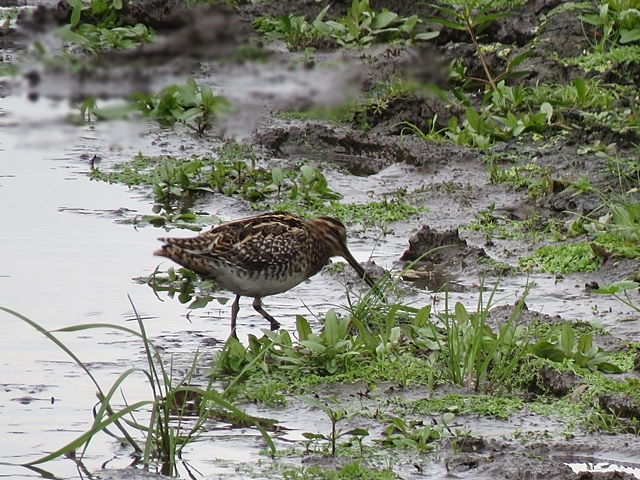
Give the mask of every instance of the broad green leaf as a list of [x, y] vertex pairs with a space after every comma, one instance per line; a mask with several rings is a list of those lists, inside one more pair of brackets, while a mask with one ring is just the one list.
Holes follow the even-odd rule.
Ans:
[[560, 337], [560, 346], [566, 358], [571, 358], [571, 357], [575, 343], [574, 332], [572, 327], [568, 322], [563, 325], [562, 331]]
[[197, 91], [193, 90], [190, 85], [178, 85], [178, 91], [181, 99], [180, 104], [184, 107], [191, 107], [197, 105]]
[[447, 19], [439, 17], [428, 17], [428, 20], [439, 24], [443, 26], [451, 28], [457, 30], [465, 30], [465, 29], [464, 25], [461, 25], [453, 21], [451, 21]]
[[333, 375], [337, 370], [337, 363], [335, 358], [330, 358], [325, 361], [325, 368], [328, 373], [328, 374]]
[[588, 334], [584, 334], [582, 335], [581, 335], [578, 341], [578, 351], [583, 353], [588, 355], [587, 351], [592, 348], [592, 335]]
[[600, 362], [597, 366], [598, 370], [609, 373], [614, 373], [616, 374], [623, 373], [623, 370], [616, 365], [613, 364], [609, 362]]
[[180, 113], [176, 118], [181, 121], [187, 123], [203, 116], [203, 112], [197, 107], [193, 107]]
[[489, 23], [497, 19], [503, 18], [511, 15], [511, 12], [496, 12], [498, 13], [489, 14], [484, 16], [480, 16], [473, 19], [473, 25], [480, 25], [489, 22]]
[[636, 28], [631, 30], [625, 29], [620, 29], [620, 43], [628, 43], [640, 40], [640, 28]]
[[[427, 4], [431, 7], [443, 13], [445, 13], [455, 18], [459, 18], [461, 14], [452, 9], [433, 4]], [[430, 19], [433, 17], [427, 17]], [[438, 18], [440, 17], [436, 17], [434, 18]]]
[[527, 58], [533, 54], [533, 50], [528, 50], [518, 55], [509, 61], [507, 68], [508, 71], [514, 68], [519, 65]]
[[99, 108], [93, 108], [90, 112], [98, 117], [106, 120], [123, 119], [133, 112], [138, 110], [136, 104], [132, 102], [125, 102], [127, 103], [122, 103]]
[[320, 409], [325, 412], [329, 412], [329, 408], [317, 398], [310, 396], [304, 395], [298, 397], [299, 400], [313, 407]]
[[353, 39], [357, 39], [359, 37], [360, 33], [360, 29], [359, 25], [347, 20], [346, 25], [347, 29], [349, 33]]
[[501, 123], [506, 127], [511, 130], [515, 129], [518, 125], [517, 119], [510, 113], [512, 112], [508, 112], [507, 117], [493, 116], [492, 118]]
[[313, 352], [317, 354], [321, 354], [325, 353], [326, 349], [326, 347], [319, 343], [309, 340], [305, 341], [301, 341], [298, 343]]
[[193, 309], [206, 307], [213, 298], [214, 297], [205, 296], [207, 297], [203, 297], [197, 298], [192, 302], [191, 302], [187, 308]]
[[344, 432], [343, 436], [344, 435], [348, 435], [359, 436], [363, 437], [369, 435], [369, 431], [363, 428], [355, 428]]
[[291, 337], [289, 333], [286, 329], [283, 329], [278, 332], [278, 341], [273, 343], [278, 343], [287, 346], [292, 346], [293, 342]]
[[206, 108], [210, 108], [213, 107], [214, 103], [215, 97], [211, 88], [209, 85], [203, 85], [201, 88], [201, 94], [202, 102]]
[[299, 336], [299, 340], [304, 341], [308, 340], [309, 336], [313, 333], [312, 332], [311, 328], [308, 322], [303, 316], [297, 315], [296, 318], [296, 328]]
[[65, 25], [59, 28], [57, 32], [61, 39], [66, 40], [79, 46], [84, 48], [90, 45], [90, 41], [85, 37], [71, 30], [71, 25]]
[[413, 15], [411, 16], [406, 18], [400, 28], [403, 32], [409, 33], [413, 32], [414, 29], [419, 20], [417, 15]]
[[331, 4], [329, 4], [324, 8], [322, 9], [316, 17], [313, 23], [315, 27], [316, 22], [322, 22], [323, 19], [327, 12], [331, 6]]
[[565, 359], [564, 353], [553, 344], [545, 340], [537, 343], [529, 347], [529, 351], [534, 355], [541, 358], [545, 358], [551, 360], [555, 362], [560, 362]]
[[398, 14], [392, 12], [386, 11], [382, 12], [375, 17], [371, 25], [373, 29], [380, 29], [385, 28], [392, 23], [398, 18]]
[[300, 167], [300, 169], [302, 174], [307, 183], [312, 181], [316, 176], [316, 172], [314, 168], [310, 166], [306, 165], [304, 165]]
[[305, 438], [311, 440], [328, 440], [323, 434], [317, 433], [307, 432], [303, 432], [302, 435]]
[[70, 23], [72, 27], [77, 26], [80, 20], [83, 6], [82, 0], [66, 0], [72, 7], [72, 11], [70, 17]]
[[426, 32], [420, 33], [416, 35], [413, 37], [415, 40], [419, 40], [426, 41], [434, 38], [438, 36], [440, 32], [436, 31], [432, 31], [430, 32]]
[[469, 107], [466, 110], [466, 119], [473, 130], [479, 133], [481, 130], [482, 124], [482, 120], [479, 114], [473, 108]]
[[609, 4], [605, 2], [605, 3], [600, 4], [598, 9], [600, 17], [606, 22], [608, 16]]
[[574, 78], [573, 82], [578, 97], [578, 101], [579, 105], [584, 105], [586, 101], [586, 85], [584, 79], [579, 76]]
[[276, 167], [272, 169], [272, 182], [278, 187], [284, 184], [284, 174], [281, 168], [280, 167]]
[[469, 315], [466, 309], [462, 303], [458, 302], [455, 305], [455, 314], [458, 325], [461, 326], [465, 325], [469, 323]]
[[[342, 340], [346, 337], [350, 324], [350, 319], [349, 317], [341, 319], [338, 319], [337, 324], [337, 326], [338, 340]], [[332, 309], [330, 312], [332, 312], [335, 316], [335, 311], [334, 313]]]
[[332, 309], [327, 312], [325, 317], [324, 328], [323, 332], [327, 347], [328, 346], [332, 346], [336, 344], [339, 339], [339, 333], [338, 320], [334, 310]]
[[578, 16], [578, 19], [589, 24], [597, 26], [601, 25], [603, 23], [602, 19], [599, 15], [595, 14], [584, 14]]
[[423, 328], [427, 323], [430, 316], [431, 310], [431, 304], [421, 308], [416, 314], [413, 324], [419, 328]]
[[640, 287], [640, 283], [635, 282], [631, 281], [619, 281], [600, 288], [592, 291], [593, 293], [604, 294], [614, 294], [626, 290], [636, 290]]

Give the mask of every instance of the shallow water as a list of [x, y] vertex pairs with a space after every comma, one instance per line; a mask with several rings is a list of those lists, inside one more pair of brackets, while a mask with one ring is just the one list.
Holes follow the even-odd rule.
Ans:
[[[188, 358], [208, 337], [223, 342], [229, 334], [229, 304], [213, 304], [186, 317], [187, 307], [166, 297], [159, 300], [148, 286], [135, 284], [132, 278], [151, 273], [161, 260], [151, 255], [165, 231], [149, 227], [137, 229], [117, 222], [126, 216], [150, 214], [152, 205], [144, 192], [88, 180], [89, 160], [97, 152], [105, 164], [130, 158], [141, 149], [147, 154], [180, 154], [180, 139], [170, 144], [161, 140], [167, 134], [146, 123], [115, 122], [76, 127], [65, 122], [70, 108], [64, 103], [44, 99], [32, 104], [24, 96], [0, 99], [0, 143], [2, 150], [0, 165], [0, 229], [0, 305], [15, 310], [49, 330], [85, 323], [110, 323], [137, 329], [132, 304], [144, 320], [148, 335], [172, 354], [187, 353]], [[76, 364], [48, 339], [21, 321], [2, 312], [0, 326], [0, 370], [0, 431], [12, 434], [12, 442], [3, 449], [4, 462], [25, 463], [62, 446], [87, 428], [91, 420], [90, 406], [95, 403], [94, 386]], [[127, 367], [144, 365], [141, 344], [124, 333], [95, 329], [77, 333], [59, 333], [60, 340], [88, 365], [105, 390]], [[290, 329], [299, 313], [307, 314], [305, 306], [316, 315], [323, 315], [331, 304], [344, 304], [344, 287], [329, 276], [319, 275], [288, 293], [265, 301], [266, 308]], [[244, 299], [237, 328], [240, 339], [269, 325]], [[124, 457], [119, 466], [128, 463], [127, 452], [120, 452], [107, 436], [93, 441], [86, 464], [104, 461], [105, 451]], [[212, 210], [225, 220], [249, 214], [237, 202], [224, 199], [213, 203]], [[125, 389], [128, 402], [149, 398], [145, 382], [128, 381]], [[257, 452], [230, 447], [216, 448], [216, 457], [241, 461]], [[75, 477], [73, 463], [63, 460], [45, 465], [68, 478]], [[366, 260], [370, 247], [362, 241], [353, 241], [350, 248], [358, 260]], [[38, 476], [23, 469], [13, 470], [8, 475]], [[171, 235], [188, 236], [193, 232], [171, 231]], [[92, 451], [101, 452], [94, 459]]]
[[[190, 154], [208, 151], [215, 142], [195, 139], [186, 132], [171, 132], [145, 122], [114, 122], [75, 127], [67, 122], [68, 104], [42, 99], [33, 104], [23, 96], [0, 98], [0, 306], [10, 308], [51, 330], [84, 323], [110, 323], [137, 329], [132, 303], [145, 322], [147, 333], [182, 367], [189, 363], [195, 350], [212, 351], [204, 345], [212, 338], [222, 342], [228, 337], [229, 302], [189, 313], [185, 306], [165, 296], [158, 299], [148, 286], [135, 284], [132, 278], [150, 274], [162, 260], [151, 255], [165, 231], [150, 227], [137, 229], [118, 220], [151, 213], [152, 203], [143, 191], [88, 180], [89, 160], [97, 153], [103, 166], [129, 159], [136, 153], [184, 155], [185, 144]], [[75, 363], [44, 336], [14, 317], [0, 312], [0, 432], [10, 433], [11, 439], [3, 448], [2, 462], [23, 463], [53, 451], [83, 432], [91, 424], [91, 407], [95, 402], [95, 387]], [[585, 294], [582, 286], [570, 280], [555, 284], [555, 277], [540, 275], [528, 277], [537, 283], [526, 302], [530, 309], [567, 318], [594, 319], [616, 333], [637, 331], [637, 320], [623, 324], [616, 320], [632, 314], [614, 300]], [[133, 366], [145, 366], [141, 342], [123, 333], [96, 329], [77, 333], [61, 333], [57, 336], [88, 366], [106, 390], [124, 370]], [[206, 479], [220, 475], [244, 477], [235, 471], [237, 463], [256, 459], [264, 444], [254, 430], [234, 431], [212, 428], [184, 453]], [[295, 324], [295, 315], [304, 314], [316, 328], [325, 311], [345, 305], [345, 289], [337, 279], [322, 273], [291, 291], [265, 300], [265, 308], [291, 330]], [[375, 230], [357, 234], [350, 241], [350, 249], [360, 262], [372, 256], [379, 265], [391, 270], [407, 245], [407, 237], [434, 216], [443, 225], [445, 214], [427, 212], [418, 219], [396, 225], [394, 234], [381, 237]], [[347, 201], [366, 201], [369, 191], [391, 191], [403, 182], [403, 167], [394, 165], [372, 177], [350, 177], [334, 172], [329, 177], [330, 184], [346, 194]], [[130, 451], [119, 447], [112, 439], [102, 434], [92, 442], [84, 464], [93, 471], [110, 458], [108, 468], [121, 468], [131, 463]], [[303, 431], [327, 431], [329, 424], [313, 414], [302, 418], [297, 411], [287, 413], [286, 409], [277, 415], [292, 430], [281, 436], [278, 444], [300, 439]], [[251, 213], [241, 201], [216, 196], [201, 207], [225, 220], [245, 216]], [[243, 300], [237, 329], [240, 339], [269, 326], [251, 307], [249, 299]], [[524, 276], [501, 280], [496, 304], [513, 304], [528, 279]], [[151, 398], [142, 376], [130, 379], [125, 383], [126, 402]], [[62, 459], [43, 466], [66, 478], [80, 478], [73, 461]], [[0, 478], [40, 477], [24, 469], [2, 466]], [[527, 425], [486, 426], [481, 434], [500, 436]], [[432, 293], [412, 291], [408, 299], [421, 306], [434, 300]], [[474, 308], [477, 290], [451, 296]], [[458, 279], [467, 286], [480, 282], [479, 278]], [[174, 230], [169, 235], [189, 236], [194, 233]], [[416, 185], [429, 180], [415, 176]], [[460, 220], [451, 218], [452, 227]]]

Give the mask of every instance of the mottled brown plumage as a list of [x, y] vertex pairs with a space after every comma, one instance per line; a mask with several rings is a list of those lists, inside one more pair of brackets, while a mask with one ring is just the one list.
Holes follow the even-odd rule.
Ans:
[[268, 213], [223, 224], [193, 238], [160, 238], [166, 243], [154, 254], [166, 257], [208, 279], [212, 279], [223, 288], [237, 294], [232, 309], [231, 327], [234, 335], [240, 296], [254, 297], [253, 307], [265, 318], [270, 321], [272, 329], [276, 329], [281, 325], [262, 308], [261, 297], [285, 292], [319, 272], [333, 256], [342, 256], [372, 288], [375, 283], [350, 253], [347, 247], [346, 229], [341, 222], [330, 217], [323, 216], [312, 219], [302, 219], [289, 213]]

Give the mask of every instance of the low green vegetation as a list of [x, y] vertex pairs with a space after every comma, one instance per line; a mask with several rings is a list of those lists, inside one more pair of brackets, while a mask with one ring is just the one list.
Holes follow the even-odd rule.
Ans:
[[156, 214], [134, 219], [134, 223], [139, 226], [150, 224], [155, 226], [187, 228], [196, 230], [211, 223], [211, 218], [193, 213], [190, 208], [196, 195], [219, 194], [239, 197], [249, 202], [252, 209], [288, 211], [303, 216], [331, 215], [345, 222], [360, 224], [362, 229], [375, 227], [388, 234], [388, 224], [415, 216], [425, 209], [410, 204], [401, 191], [393, 195], [363, 203], [341, 203], [342, 194], [330, 188], [322, 171], [309, 165], [302, 165], [299, 169], [275, 167], [270, 170], [256, 165], [257, 157], [250, 146], [232, 142], [214, 149], [211, 155], [186, 158], [160, 157], [149, 157], [140, 153], [130, 161], [116, 164], [107, 171], [93, 167], [88, 176], [93, 180], [124, 184], [131, 187], [150, 187], [154, 198]]
[[307, 21], [304, 16], [292, 14], [275, 18], [265, 15], [254, 20], [253, 25], [257, 32], [272, 38], [283, 39], [290, 50], [301, 50], [316, 45], [322, 39], [329, 39], [339, 46], [368, 47], [372, 42], [396, 43], [428, 40], [437, 36], [438, 32], [416, 32], [416, 26], [420, 21], [417, 15], [406, 18], [385, 9], [379, 12], [374, 11], [369, 4], [369, 0], [353, 0], [351, 7], [347, 11], [346, 17], [336, 20], [324, 20], [331, 5], [324, 8], [312, 22]]
[[126, 118], [136, 111], [144, 116], [156, 120], [161, 126], [171, 126], [177, 123], [184, 125], [199, 135], [203, 134], [218, 124], [219, 120], [226, 118], [232, 112], [232, 107], [225, 97], [216, 93], [207, 85], [198, 85], [192, 77], [188, 77], [184, 84], [174, 84], [166, 87], [156, 94], [150, 95], [139, 93], [135, 94], [135, 100], [104, 107], [99, 107], [94, 97], [88, 97], [78, 105], [79, 114], [73, 117], [75, 123], [90, 122], [92, 118], [107, 120]]
[[434, 396], [417, 400], [409, 401], [402, 401], [399, 406], [403, 407], [407, 414], [431, 415], [449, 412], [459, 416], [472, 415], [502, 419], [508, 419], [515, 412], [524, 408], [525, 403], [521, 398], [514, 396], [496, 396], [480, 394], [476, 395], [446, 394], [442, 396]]
[[380, 115], [396, 100], [416, 98], [416, 84], [398, 76], [394, 76], [389, 80], [377, 83], [373, 89], [365, 93], [362, 99], [331, 109], [316, 107], [304, 111], [284, 112], [276, 113], [276, 117], [284, 119], [293, 119], [302, 121], [311, 120], [322, 120], [334, 123], [349, 123], [358, 130], [367, 131], [371, 130], [371, 126], [368, 121], [368, 115]]
[[[276, 452], [274, 443], [260, 423], [224, 399], [224, 393], [217, 390], [210, 384], [204, 388], [196, 387], [191, 384], [199, 358], [196, 352], [191, 366], [181, 377], [167, 367], [161, 353], [147, 337], [143, 322], [132, 305], [138, 324], [139, 332], [119, 325], [97, 324], [75, 325], [52, 332], [19, 313], [4, 307], [0, 309], [41, 333], [75, 362], [97, 389], [98, 404], [93, 408], [93, 422], [88, 430], [57, 450], [23, 465], [30, 469], [42, 472], [37, 466], [74, 452], [74, 458], [80, 463], [93, 437], [105, 433], [118, 439], [121, 445], [129, 446], [141, 463], [148, 468], [151, 464], [156, 465], [163, 475], [172, 476], [177, 474], [177, 463], [183, 448], [193, 441], [213, 411], [221, 409], [248, 425], [254, 426], [262, 435], [272, 455]], [[147, 369], [131, 368], [120, 374], [108, 390], [104, 390], [91, 371], [59, 338], [60, 333], [81, 332], [105, 328], [141, 339], [147, 362]], [[149, 386], [149, 398], [133, 403], [125, 402], [123, 407], [120, 395], [133, 375], [141, 372]], [[188, 426], [184, 423], [189, 408], [193, 408], [199, 416], [196, 421], [191, 417]]]
[[581, 21], [594, 27], [592, 38], [587, 37], [594, 52], [603, 52], [619, 44], [626, 44], [640, 41], [640, 12], [637, 8], [639, 3], [634, 0], [607, 0], [597, 5], [597, 9], [586, 12], [578, 17]]
[[347, 480], [351, 479], [368, 480], [393, 480], [401, 478], [388, 468], [378, 468], [380, 467], [371, 468], [364, 466], [358, 461], [354, 461], [336, 470], [333, 468], [324, 468], [320, 466], [300, 467], [293, 469], [287, 469], [281, 472], [283, 478], [287, 480]]
[[193, 78], [189, 77], [185, 84], [172, 85], [164, 89], [156, 95], [152, 96], [138, 94], [138, 108], [144, 115], [154, 119], [162, 124], [169, 125], [179, 122], [194, 130], [197, 134], [202, 134], [213, 127], [216, 121], [230, 113], [231, 109], [230, 103], [222, 96], [213, 92], [211, 88], [207, 85], [198, 86]]
[[60, 28], [58, 32], [62, 39], [70, 42], [90, 53], [96, 54], [108, 49], [131, 49], [154, 40], [155, 36], [153, 29], [139, 23], [133, 26], [124, 25], [119, 15], [123, 7], [123, 0], [91, 0], [88, 4], [80, 0], [67, 0], [72, 9], [70, 23]]
[[603, 52], [599, 51], [590, 51], [578, 57], [566, 58], [560, 60], [563, 64], [578, 66], [588, 73], [605, 73], [614, 69], [616, 65], [623, 66], [618, 70], [622, 80], [626, 80], [629, 84], [633, 84], [633, 76], [628, 71], [629, 67], [639, 64], [640, 54], [640, 45], [631, 44], [633, 45], [615, 46]]
[[429, 21], [435, 22], [445, 27], [466, 32], [469, 36], [477, 56], [481, 63], [485, 74], [485, 78], [465, 78], [464, 83], [468, 84], [480, 82], [489, 86], [491, 90], [496, 91], [499, 83], [508, 78], [522, 76], [523, 72], [517, 73], [513, 71], [531, 52], [526, 52], [516, 57], [510, 61], [506, 71], [497, 75], [490, 68], [486, 59], [485, 53], [479, 42], [483, 32], [493, 21], [511, 15], [505, 11], [499, 12], [493, 11], [493, 2], [485, 2], [478, 0], [473, 0], [458, 4], [455, 9], [432, 4], [429, 5], [443, 15], [427, 17]]
[[91, 169], [90, 179], [135, 186], [151, 186], [156, 203], [165, 204], [175, 203], [186, 196], [205, 193], [217, 193], [231, 196], [235, 195], [252, 202], [270, 197], [310, 203], [327, 201], [341, 198], [340, 194], [329, 188], [324, 175], [317, 169], [304, 164], [299, 170], [284, 170], [278, 167], [268, 170], [255, 165], [256, 158], [251, 148], [231, 142], [225, 146], [216, 148], [210, 156], [196, 156], [189, 158], [157, 157], [148, 157], [140, 153], [131, 161], [114, 165], [110, 171], [104, 172], [97, 168]]
[[602, 262], [619, 257], [635, 258], [640, 256], [640, 245], [636, 244], [629, 245], [620, 236], [612, 234], [602, 234], [590, 242], [565, 243], [558, 245], [550, 245], [539, 248], [534, 254], [520, 258], [519, 265], [526, 270], [541, 271], [552, 274], [556, 273], [583, 272], [593, 271], [600, 266]]
[[[136, 369], [125, 372], [104, 394], [88, 369], [58, 338], [59, 333], [82, 332], [106, 325], [76, 325], [52, 333], [14, 311], [1, 309], [37, 329], [74, 359], [99, 388], [101, 403], [91, 430], [54, 452], [29, 464], [33, 466], [59, 457], [70, 449], [82, 449], [96, 434], [115, 427], [147, 463], [160, 464], [165, 475], [175, 474], [175, 461], [188, 453], [182, 449], [195, 439], [207, 420], [213, 417], [242, 429], [252, 426], [260, 431], [271, 455], [333, 455], [352, 459], [340, 470], [280, 467], [285, 478], [394, 478], [392, 471], [372, 467], [397, 455], [421, 455], [438, 453], [444, 447], [460, 453], [474, 434], [472, 424], [463, 420], [471, 415], [505, 420], [522, 412], [536, 412], [565, 421], [568, 435], [577, 425], [598, 431], [638, 433], [637, 418], [624, 418], [600, 405], [601, 394], [620, 393], [639, 403], [638, 381], [615, 376], [632, 368], [637, 345], [612, 355], [593, 345], [593, 334], [600, 332], [585, 324], [523, 324], [521, 316], [527, 289], [504, 324], [492, 324], [490, 312], [496, 288], [485, 299], [481, 294], [474, 312], [457, 302], [450, 306], [448, 293], [442, 297], [443, 309], [437, 313], [430, 306], [412, 307], [399, 303], [384, 304], [377, 295], [366, 295], [350, 305], [344, 317], [330, 309], [322, 321], [323, 327], [317, 332], [303, 316], [297, 316], [295, 332], [265, 330], [262, 338], [250, 334], [246, 345], [231, 337], [217, 354], [207, 375], [211, 378], [205, 388], [189, 385], [199, 360], [196, 353], [192, 367], [182, 379], [166, 370], [160, 353], [146, 337], [143, 322], [138, 318], [140, 333], [118, 326], [111, 327], [143, 339], [149, 363], [148, 376], [153, 398], [118, 409], [112, 407], [114, 395]], [[303, 432], [304, 439], [285, 452], [277, 452], [268, 432], [278, 428], [272, 420], [250, 417], [233, 404], [243, 399], [276, 409], [293, 402], [326, 419], [328, 430]], [[540, 378], [542, 369], [574, 372], [578, 382], [570, 393], [555, 396]], [[617, 295], [624, 301], [631, 301], [625, 292], [639, 287], [634, 281], [605, 287], [600, 293]], [[341, 396], [342, 400], [332, 394], [337, 385], [359, 382], [359, 395]], [[151, 408], [151, 422], [124, 420], [129, 413], [137, 417]], [[389, 279], [378, 284], [383, 292], [392, 287]], [[190, 415], [189, 427], [182, 426], [183, 415]], [[513, 432], [516, 437], [528, 434]]]
[[[214, 362], [214, 372], [234, 378], [234, 388], [229, 390], [237, 398], [259, 390], [281, 395], [278, 401], [295, 402], [298, 395], [325, 390], [318, 385], [362, 382], [368, 387], [358, 406], [341, 404], [334, 397], [305, 397], [301, 400], [324, 412], [333, 426], [331, 435], [310, 433], [306, 437], [321, 450], [336, 454], [370, 433], [370, 429], [357, 425], [367, 418], [367, 426], [374, 417], [384, 425], [381, 442], [386, 447], [430, 451], [443, 439], [458, 445], [474, 432], [447, 427], [452, 418], [472, 415], [506, 419], [520, 411], [533, 411], [563, 418], [570, 428], [580, 425], [615, 432], [611, 412], [601, 409], [594, 400], [601, 393], [627, 393], [640, 401], [634, 382], [618, 377], [604, 377], [603, 373], [620, 374], [633, 368], [634, 348], [612, 355], [593, 345], [595, 335], [604, 332], [588, 324], [520, 324], [520, 302], [506, 323], [490, 327], [487, 322], [493, 294], [472, 313], [459, 303], [449, 306], [446, 294], [443, 311], [435, 314], [429, 306], [418, 309], [399, 304], [381, 306], [371, 297], [366, 297], [343, 318], [330, 310], [323, 320], [324, 328], [316, 334], [304, 317], [298, 316], [295, 331], [266, 332], [262, 338], [251, 335], [246, 347], [233, 338], [229, 340]], [[581, 380], [581, 396], [574, 396], [570, 406], [565, 397], [554, 397], [541, 382], [539, 371], [544, 368], [574, 371]], [[390, 382], [402, 388], [428, 386], [432, 392], [419, 399], [385, 395], [377, 386]], [[439, 393], [438, 385], [457, 386], [462, 393]], [[525, 400], [522, 393], [533, 389], [536, 397]], [[345, 418], [349, 418], [350, 429], [339, 429]], [[266, 398], [250, 394], [252, 401], [265, 402]], [[604, 293], [619, 293], [623, 288], [611, 288]], [[596, 418], [603, 420], [599, 425], [593, 424]], [[424, 417], [438, 419], [430, 423]], [[630, 283], [624, 288], [638, 288]]]
[[[149, 276], [139, 277], [135, 279], [136, 283], [149, 285], [157, 295], [166, 292], [167, 297], [172, 298], [176, 298], [181, 304], [187, 304], [190, 309], [202, 308], [207, 305], [214, 299], [214, 293], [219, 289], [213, 281], [209, 280], [203, 280], [193, 272], [185, 268], [176, 269], [170, 266], [165, 273], [157, 267]], [[225, 303], [228, 299], [224, 297], [217, 300]]]

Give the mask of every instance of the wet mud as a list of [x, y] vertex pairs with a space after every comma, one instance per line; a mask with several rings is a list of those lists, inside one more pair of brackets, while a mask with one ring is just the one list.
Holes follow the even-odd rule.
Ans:
[[[254, 146], [263, 164], [292, 164], [306, 158], [319, 166], [326, 162], [358, 178], [336, 173], [334, 178], [347, 199], [365, 201], [369, 190], [389, 192], [397, 188], [423, 192], [410, 194], [426, 210], [416, 218], [395, 224], [391, 236], [369, 231], [354, 239], [362, 254], [376, 238], [382, 238], [376, 259], [386, 271], [411, 266], [401, 277], [415, 296], [426, 303], [429, 293], [446, 290], [471, 299], [480, 278], [501, 279], [501, 289], [512, 292], [521, 290], [526, 276], [512, 274], [517, 252], [531, 251], [533, 246], [517, 240], [484, 240], [482, 233], [459, 229], [488, 208], [508, 219], [566, 222], [576, 215], [590, 215], [601, 201], [595, 194], [575, 195], [565, 187], [585, 174], [594, 186], [604, 188], [615, 185], [618, 177], [606, 171], [601, 157], [578, 155], [578, 145], [588, 140], [617, 144], [621, 153], [640, 142], [637, 132], [620, 133], [606, 129], [575, 129], [551, 144], [506, 142], [495, 147], [492, 152], [514, 158], [516, 166], [531, 162], [550, 168], [551, 188], [539, 199], [487, 181], [487, 167], [479, 150], [422, 140], [408, 133], [401, 122], [410, 122], [423, 131], [445, 127], [450, 118], [463, 119], [464, 109], [450, 106], [426, 92], [394, 98], [381, 112], [370, 106], [360, 114], [370, 129], [365, 132], [352, 125], [335, 125], [321, 120], [284, 120], [273, 114], [344, 101], [398, 75], [438, 85], [446, 81], [438, 66], [459, 58], [470, 76], [483, 77], [482, 67], [465, 33], [446, 29], [426, 47], [373, 47], [366, 51], [338, 51], [327, 45], [313, 52], [310, 59], [277, 46], [266, 46], [254, 34], [250, 23], [262, 14], [277, 16], [303, 12], [310, 21], [328, 4], [326, 0], [285, 0], [241, 3], [236, 9], [223, 3], [187, 5], [179, 0], [142, 0], [124, 8], [124, 24], [144, 23], [159, 32], [158, 41], [130, 51], [113, 51], [89, 60], [91, 66], [72, 73], [41, 65], [27, 70], [18, 81], [2, 83], [2, 95], [78, 100], [91, 95], [104, 99], [126, 98], [134, 92], [151, 92], [177, 78], [193, 75], [199, 83], [215, 86], [238, 106], [224, 131]], [[632, 433], [609, 436], [584, 432], [563, 439], [562, 426], [531, 412], [503, 421], [457, 416], [457, 427], [470, 429], [474, 436], [460, 454], [446, 448], [434, 463], [410, 458], [396, 469], [406, 478], [441, 477], [515, 479], [619, 479], [636, 477], [624, 472], [576, 472], [567, 464], [600, 461], [640, 468], [640, 440]], [[529, 73], [520, 80], [526, 84], [549, 81], [566, 83], [579, 73], [552, 58], [576, 55], [587, 47], [584, 33], [572, 10], [546, 16], [560, 1], [534, 0], [509, 16], [492, 23], [484, 42], [511, 45], [509, 53], [491, 52], [486, 56], [493, 71], [504, 71], [508, 61], [535, 43], [535, 50], [521, 65]], [[614, 353], [638, 337], [638, 315], [620, 309], [615, 302], [593, 297], [588, 287], [634, 277], [638, 260], [603, 258], [602, 268], [588, 274], [531, 276], [539, 281], [518, 321], [525, 325], [534, 321], [549, 323], [592, 318], [594, 302], [611, 334], [594, 338], [594, 344]], [[5, 56], [26, 48], [29, 39], [68, 22], [71, 8], [65, 0], [53, 5], [38, 5], [32, 12], [21, 14], [14, 27], [0, 27], [0, 49]], [[158, 129], [150, 142], [159, 154], [202, 153], [220, 141]], [[550, 393], [559, 397], [579, 395], [582, 379], [571, 371], [542, 368], [529, 394]], [[174, 337], [166, 332], [158, 335], [162, 348], [172, 352], [221, 344], [220, 333], [188, 331]], [[600, 406], [617, 414], [633, 430], [632, 418], [640, 418], [640, 405], [626, 394], [598, 395]], [[255, 406], [256, 414], [278, 418], [281, 425], [297, 433], [317, 428], [317, 422], [299, 418], [300, 405], [270, 412]], [[372, 9], [386, 8], [403, 15], [436, 13], [418, 2], [371, 0]], [[201, 203], [216, 214], [248, 214], [240, 201], [216, 199]], [[64, 213], [131, 217], [134, 206], [111, 209], [64, 207]], [[84, 144], [74, 156], [99, 154], [106, 165], [119, 161], [117, 147], [93, 152]], [[508, 319], [514, 310], [513, 301], [490, 311], [488, 325], [498, 325]], [[352, 403], [358, 385], [330, 385], [331, 394]], [[125, 473], [121, 470], [101, 470], [99, 478], [156, 478], [139, 472]], [[243, 60], [242, 49], [248, 45], [265, 53], [259, 63]], [[384, 395], [388, 400], [397, 394], [415, 397], [443, 393], [389, 389]], [[217, 320], [227, 317], [228, 304], [199, 315]], [[352, 1], [332, 1], [331, 15], [344, 15]], [[293, 302], [278, 306], [293, 324], [298, 305]], [[518, 430], [530, 433], [533, 440], [505, 439]], [[323, 285], [325, 301], [337, 295], [337, 287]], [[341, 460], [322, 458], [321, 462], [337, 468]], [[606, 81], [616, 81], [616, 68], [611, 68]], [[249, 457], [260, 448], [242, 445]], [[315, 299], [313, 288], [306, 286], [308, 296]], [[536, 441], [537, 434], [554, 440]], [[25, 395], [15, 401], [34, 401]], [[618, 322], [623, 315], [632, 322]]]

